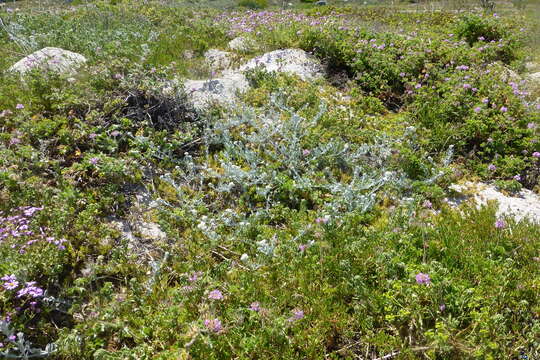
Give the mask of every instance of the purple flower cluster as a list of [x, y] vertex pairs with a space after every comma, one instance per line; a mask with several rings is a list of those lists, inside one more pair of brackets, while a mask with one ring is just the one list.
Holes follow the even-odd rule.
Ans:
[[424, 273], [418, 273], [415, 277], [417, 283], [420, 284], [427, 285], [431, 283], [431, 280], [429, 275]]
[[224, 297], [221, 291], [217, 289], [213, 290], [209, 293], [208, 298], [212, 300], [223, 300], [224, 298]]
[[37, 298], [42, 296], [44, 292], [43, 289], [37, 286], [35, 281], [30, 281], [32, 282], [27, 282], [25, 283], [25, 287], [21, 289], [17, 292], [17, 298], [26, 297]]
[[212, 319], [206, 319], [204, 322], [205, 327], [210, 331], [216, 333], [220, 333], [223, 329], [220, 319], [216, 318]]
[[19, 286], [19, 282], [17, 281], [16, 276], [12, 274], [13, 275], [7, 275], [0, 278], [4, 283], [1, 285], [7, 290], [13, 290]]
[[500, 219], [496, 221], [494, 225], [495, 225], [495, 228], [500, 229], [502, 229], [506, 227], [506, 224], [504, 220]]
[[[37, 286], [35, 280], [30, 282], [26, 282], [24, 286], [17, 291], [17, 298], [27, 297], [34, 298], [38, 298], [42, 296], [44, 292], [43, 289]], [[20, 284], [15, 275], [11, 274], [12, 275], [6, 275], [0, 278], [4, 283], [2, 285], [4, 289], [10, 291], [14, 290], [18, 288]]]
[[349, 30], [350, 26], [350, 20], [346, 19], [344, 14], [340, 14], [332, 13], [324, 16], [320, 15], [310, 16], [292, 11], [288, 10], [280, 11], [253, 11], [224, 13], [220, 15], [215, 19], [217, 23], [224, 24], [229, 30], [229, 36], [236, 36], [247, 33], [253, 33], [258, 34], [262, 31], [271, 31], [285, 24], [289, 27], [294, 28], [299, 25], [306, 25], [312, 27], [335, 26], [338, 30], [345, 31]]
[[13, 249], [18, 248], [20, 254], [25, 253], [27, 248], [35, 243], [44, 242], [54, 245], [60, 250], [64, 250], [66, 239], [57, 239], [53, 236], [49, 236], [47, 233], [48, 229], [40, 227], [36, 230], [31, 229], [31, 222], [36, 213], [44, 209], [41, 207], [30, 207], [25, 207], [16, 208], [15, 215], [6, 216], [0, 211], [0, 243], [9, 241]]
[[288, 320], [291, 322], [297, 321], [303, 319], [305, 316], [304, 311], [300, 309], [293, 309], [292, 311], [292, 315]]

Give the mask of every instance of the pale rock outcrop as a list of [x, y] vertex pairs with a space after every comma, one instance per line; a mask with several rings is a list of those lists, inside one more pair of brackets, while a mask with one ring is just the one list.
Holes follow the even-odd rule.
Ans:
[[37, 51], [22, 59], [12, 66], [9, 70], [23, 75], [32, 70], [37, 68], [41, 71], [50, 71], [66, 75], [74, 75], [81, 66], [86, 63], [87, 59], [82, 55], [59, 48], [49, 47]]
[[205, 52], [204, 56], [205, 62], [209, 68], [213, 71], [220, 71], [228, 69], [232, 66], [233, 60], [234, 55], [232, 53], [221, 50], [215, 49], [210, 49]]
[[243, 72], [250, 70], [259, 68], [268, 72], [276, 72], [287, 73], [299, 76], [302, 80], [311, 81], [322, 77], [324, 73], [324, 69], [320, 62], [314, 57], [310, 55], [306, 52], [300, 49], [284, 49], [270, 52], [255, 58], [240, 67], [239, 71]]
[[495, 201], [498, 205], [497, 216], [501, 217], [506, 216], [514, 217], [518, 221], [526, 219], [540, 224], [540, 196], [530, 190], [524, 189], [515, 194], [505, 194], [497, 189], [495, 186], [483, 183], [476, 183], [468, 182], [461, 185], [454, 184], [450, 188], [459, 195], [446, 200], [452, 206], [457, 206], [464, 201], [471, 201], [479, 208], [488, 204], [488, 202]]
[[529, 74], [526, 78], [527, 82], [531, 83], [531, 84], [536, 86], [540, 86], [540, 72], [535, 73]]
[[256, 46], [255, 41], [246, 37], [241, 36], [233, 39], [228, 43], [228, 46], [230, 50], [242, 52], [249, 52], [255, 50]]
[[[186, 80], [183, 84], [184, 92], [186, 93], [188, 102], [198, 110], [203, 110], [213, 105], [231, 106], [236, 102], [238, 94], [245, 92], [249, 89], [249, 83], [245, 75], [246, 72], [257, 69], [269, 72], [284, 73], [295, 75], [305, 81], [312, 81], [324, 76], [324, 68], [318, 60], [304, 51], [299, 49], [285, 49], [270, 52], [255, 58], [242, 65], [237, 69], [225, 71], [222, 75], [212, 79], [198, 80]], [[229, 64], [225, 59], [229, 54], [218, 50], [212, 51], [209, 50], [208, 53], [214, 57], [213, 63], [218, 63], [221, 65]]]
[[242, 73], [230, 72], [222, 77], [208, 80], [187, 80], [184, 84], [184, 88], [188, 101], [198, 110], [203, 110], [215, 104], [220, 105], [231, 105], [236, 101], [238, 93], [244, 92], [249, 88], [249, 84], [246, 78]]
[[527, 62], [525, 65], [525, 69], [529, 72], [531, 73], [540, 72], [540, 64], [535, 62]]

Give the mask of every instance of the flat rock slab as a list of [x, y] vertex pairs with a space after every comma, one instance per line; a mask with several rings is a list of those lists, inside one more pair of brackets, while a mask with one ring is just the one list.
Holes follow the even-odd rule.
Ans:
[[234, 54], [226, 51], [215, 49], [209, 49], [204, 53], [205, 62], [212, 71], [219, 71], [229, 69], [232, 65]]
[[255, 58], [240, 67], [239, 71], [243, 72], [258, 68], [268, 72], [277, 72], [293, 74], [298, 76], [305, 81], [311, 81], [323, 77], [324, 73], [324, 69], [320, 62], [314, 57], [310, 55], [306, 52], [300, 49], [284, 49], [270, 52]]
[[524, 189], [514, 195], [507, 195], [498, 190], [495, 186], [483, 183], [476, 183], [468, 182], [462, 185], [453, 184], [450, 188], [461, 195], [460, 196], [448, 199], [448, 203], [452, 206], [457, 206], [464, 201], [473, 201], [476, 205], [479, 208], [488, 204], [488, 202], [495, 201], [498, 203], [497, 217], [508, 216], [514, 217], [518, 221], [526, 219], [540, 224], [540, 196], [530, 190]]
[[215, 104], [222, 105], [232, 105], [236, 101], [238, 93], [244, 92], [249, 88], [249, 84], [245, 76], [240, 73], [231, 72], [220, 78], [205, 80], [187, 80], [184, 84], [184, 88], [188, 98], [191, 103], [197, 110], [201, 110]]
[[79, 54], [59, 48], [48, 47], [37, 51], [22, 59], [13, 65], [9, 70], [23, 75], [32, 70], [37, 68], [41, 71], [50, 71], [62, 74], [69, 75], [75, 74], [77, 69], [87, 61], [85, 57]]

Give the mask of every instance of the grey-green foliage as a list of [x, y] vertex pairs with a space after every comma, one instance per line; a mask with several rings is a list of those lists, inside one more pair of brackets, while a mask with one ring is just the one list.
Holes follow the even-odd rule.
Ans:
[[[322, 105], [318, 114], [310, 119], [300, 116], [298, 112], [283, 105], [279, 96], [274, 96], [265, 112], [261, 114], [252, 109], [245, 109], [238, 114], [209, 124], [205, 130], [204, 140], [208, 148], [218, 148], [222, 150], [195, 159], [188, 154], [184, 159], [184, 165], [175, 171], [175, 179], [168, 175], [162, 178], [175, 187], [184, 205], [191, 200], [184, 199], [182, 185], [198, 191], [216, 193], [233, 202], [246, 193], [253, 192], [265, 200], [265, 210], [270, 209], [283, 200], [283, 187], [287, 188], [291, 197], [295, 194], [319, 192], [328, 198], [319, 209], [327, 215], [335, 215], [354, 211], [367, 212], [375, 205], [379, 192], [384, 189], [390, 194], [392, 190], [405, 191], [410, 188], [411, 182], [402, 171], [390, 168], [390, 158], [399, 140], [381, 137], [369, 144], [353, 145], [336, 138], [309, 149], [304, 149], [308, 137], [313, 136], [315, 128], [326, 110]], [[400, 141], [414, 141], [414, 130]], [[433, 182], [442, 174], [432, 171], [435, 175], [426, 182]], [[258, 205], [253, 204], [254, 212], [261, 210]], [[207, 223], [204, 230], [209, 231]], [[210, 164], [219, 164], [218, 168]], [[433, 162], [434, 167], [439, 166]]]
[[24, 335], [22, 332], [15, 334], [13, 330], [9, 327], [9, 322], [0, 319], [0, 332], [8, 339], [13, 336], [15, 336], [15, 340], [8, 340], [15, 346], [5, 351], [0, 351], [0, 358], [5, 359], [23, 359], [23, 360], [35, 358], [43, 358], [49, 356], [57, 350], [54, 344], [49, 344], [43, 349], [32, 347], [29, 341], [25, 340]]

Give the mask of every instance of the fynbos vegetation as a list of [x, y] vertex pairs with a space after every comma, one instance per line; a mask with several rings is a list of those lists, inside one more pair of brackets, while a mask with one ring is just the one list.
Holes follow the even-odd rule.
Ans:
[[318, 1], [125, 1], [9, 2], [0, 4], [0, 326], [0, 358], [19, 359], [540, 359], [540, 64], [538, 4], [525, 1], [430, 2]]

